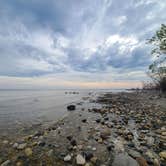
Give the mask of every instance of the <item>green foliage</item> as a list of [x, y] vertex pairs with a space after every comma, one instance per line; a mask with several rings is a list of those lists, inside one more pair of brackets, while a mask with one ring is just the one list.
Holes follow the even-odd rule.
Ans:
[[152, 38], [148, 40], [148, 43], [152, 45], [154, 47], [151, 52], [152, 57], [153, 56], [157, 56], [156, 60], [149, 66], [149, 74], [156, 86], [157, 87], [163, 91], [166, 91], [166, 25], [162, 24], [161, 27]]

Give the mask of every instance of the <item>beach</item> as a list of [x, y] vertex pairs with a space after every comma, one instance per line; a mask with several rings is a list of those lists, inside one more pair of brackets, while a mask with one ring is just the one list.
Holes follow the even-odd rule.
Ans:
[[[160, 95], [149, 92], [137, 91], [125, 91], [121, 92], [101, 91], [66, 91], [56, 92], [48, 91], [44, 93], [32, 91], [23, 96], [17, 92], [17, 99], [11, 95], [10, 99], [11, 103], [10, 107], [14, 110], [12, 117], [15, 121], [1, 125], [0, 158], [0, 164], [3, 166], [8, 165], [27, 166], [25, 165], [36, 166], [36, 165], [43, 166], [73, 166], [77, 165], [96, 166], [144, 166], [148, 165], [163, 166], [166, 164], [166, 129], [165, 125], [166, 111], [166, 98]], [[5, 105], [9, 109], [9, 105], [5, 102], [9, 101], [9, 97], [5, 100], [4, 93], [0, 101], [1, 112], [5, 112]], [[19, 100], [19, 107], [16, 103], [16, 100]], [[1, 124], [5, 123], [1, 119]], [[8, 113], [7, 117], [12, 114]], [[58, 93], [59, 99], [56, 97]], [[20, 121], [17, 120], [19, 116]]]

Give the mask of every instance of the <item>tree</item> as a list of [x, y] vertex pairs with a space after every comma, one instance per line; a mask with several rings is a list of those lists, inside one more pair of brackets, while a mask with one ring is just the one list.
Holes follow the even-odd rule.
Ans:
[[148, 43], [152, 45], [154, 47], [151, 52], [151, 55], [155, 57], [155, 59], [153, 63], [149, 66], [149, 75], [152, 79], [157, 88], [163, 91], [164, 92], [166, 92], [166, 25], [162, 24], [161, 27], [152, 38], [148, 40]]

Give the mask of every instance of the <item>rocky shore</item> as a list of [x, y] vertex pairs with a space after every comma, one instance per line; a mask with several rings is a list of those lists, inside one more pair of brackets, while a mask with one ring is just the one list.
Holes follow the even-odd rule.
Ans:
[[48, 125], [38, 124], [29, 128], [24, 128], [21, 133], [16, 133], [11, 136], [0, 136], [0, 162], [1, 166], [73, 166], [77, 165], [92, 166], [154, 166], [165, 166], [166, 164], [166, 98], [148, 93], [142, 92], [122, 92], [120, 93], [106, 93], [101, 95], [97, 98], [93, 99], [90, 93], [88, 98], [83, 98], [82, 102], [72, 105], [67, 107], [69, 112], [68, 116], [67, 116], [55, 123], [47, 124]]

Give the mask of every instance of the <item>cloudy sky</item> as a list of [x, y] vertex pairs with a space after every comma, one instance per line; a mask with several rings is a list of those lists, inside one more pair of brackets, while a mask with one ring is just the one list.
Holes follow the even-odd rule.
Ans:
[[47, 87], [56, 88], [67, 87], [72, 88], [76, 87], [90, 88], [94, 87], [101, 88], [107, 88], [132, 87], [139, 86], [141, 81], [147, 80], [146, 72], [148, 65], [152, 62], [152, 58], [149, 54], [151, 48], [145, 44], [147, 39], [151, 37], [155, 32], [160, 27], [161, 23], [166, 23], [166, 0], [73, 0], [0, 0], [0, 88], [14, 88]]

